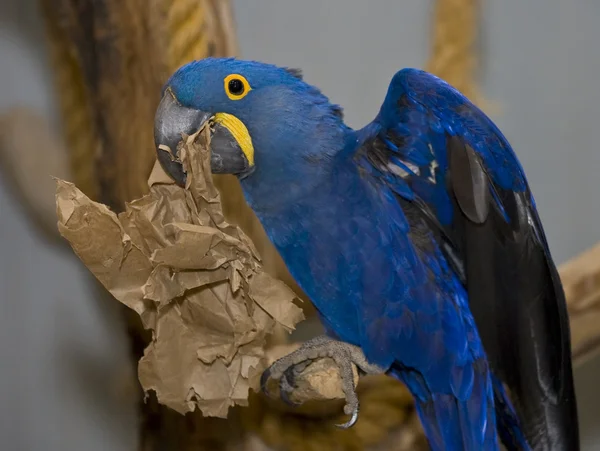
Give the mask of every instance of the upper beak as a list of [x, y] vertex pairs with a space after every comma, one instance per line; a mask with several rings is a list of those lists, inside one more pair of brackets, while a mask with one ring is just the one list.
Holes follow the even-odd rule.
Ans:
[[[154, 136], [158, 160], [165, 171], [179, 186], [185, 186], [186, 176], [178, 157], [177, 145], [183, 139], [183, 134], [190, 135], [199, 130], [207, 121], [211, 121], [211, 171], [216, 174], [235, 174], [242, 175], [248, 173], [253, 166], [253, 162], [247, 156], [247, 143], [244, 139], [239, 137], [239, 128], [234, 126], [240, 121], [232, 116], [220, 113], [216, 115], [183, 106], [176, 99], [171, 89], [167, 88], [156, 112]], [[160, 148], [166, 145], [172, 153]]]

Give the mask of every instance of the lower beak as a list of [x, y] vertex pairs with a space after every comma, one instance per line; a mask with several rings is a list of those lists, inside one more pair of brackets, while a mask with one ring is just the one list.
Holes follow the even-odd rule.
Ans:
[[[220, 113], [214, 116], [209, 113], [182, 106], [177, 100], [171, 90], [167, 89], [157, 109], [155, 117], [155, 125], [154, 136], [158, 160], [165, 171], [178, 185], [185, 186], [186, 176], [178, 157], [178, 145], [184, 135], [191, 135], [200, 129], [207, 121], [211, 121], [211, 171], [215, 174], [229, 174], [246, 175], [253, 167], [252, 162], [248, 160], [241, 141], [247, 144], [238, 135], [238, 129], [230, 125], [232, 121], [222, 118], [233, 118], [235, 123], [239, 123], [238, 118]], [[171, 152], [164, 149], [165, 145]]]

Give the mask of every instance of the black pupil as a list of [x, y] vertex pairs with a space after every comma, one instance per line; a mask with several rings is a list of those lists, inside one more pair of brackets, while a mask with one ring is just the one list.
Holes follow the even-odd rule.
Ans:
[[228, 85], [230, 93], [234, 94], [235, 95], [241, 95], [244, 91], [244, 86], [241, 80], [237, 79], [233, 79], [231, 80], [230, 80]]

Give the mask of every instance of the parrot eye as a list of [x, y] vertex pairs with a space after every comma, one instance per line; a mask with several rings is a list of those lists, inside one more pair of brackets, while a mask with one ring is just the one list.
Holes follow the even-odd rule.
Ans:
[[242, 94], [244, 91], [244, 86], [240, 79], [233, 79], [231, 80], [230, 80], [228, 85], [229, 91], [231, 94], [238, 95]]
[[251, 88], [247, 80], [242, 76], [238, 74], [231, 74], [225, 78], [224, 83], [227, 96], [232, 100], [239, 100], [245, 97], [251, 89]]

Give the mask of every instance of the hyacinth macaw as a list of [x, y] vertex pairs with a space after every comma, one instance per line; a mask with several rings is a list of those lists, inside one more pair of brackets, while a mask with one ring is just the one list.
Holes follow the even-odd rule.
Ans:
[[327, 335], [310, 340], [299, 350], [279, 360], [264, 374], [263, 383], [270, 377], [279, 380], [285, 396], [293, 387], [293, 375], [311, 359], [329, 355], [340, 366], [346, 397], [347, 428], [355, 422], [359, 410], [350, 368], [353, 362], [365, 373], [385, 373], [404, 382], [413, 396], [432, 450], [498, 450], [500, 441], [510, 450], [579, 450], [578, 427], [570, 351], [570, 332], [563, 291], [523, 169], [504, 136], [486, 115], [447, 83], [422, 70], [404, 69], [394, 75], [377, 117], [360, 131], [345, 126], [341, 108], [303, 80], [300, 71], [237, 59], [207, 59], [184, 65], [167, 81], [156, 117], [155, 136], [160, 163], [180, 185], [186, 182], [181, 165], [162, 149], [167, 145], [176, 156], [177, 142], [209, 121], [212, 127], [211, 164], [213, 173], [237, 174], [247, 200], [294, 277], [318, 310]]

